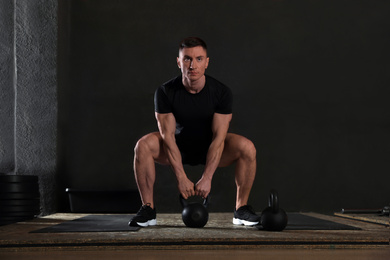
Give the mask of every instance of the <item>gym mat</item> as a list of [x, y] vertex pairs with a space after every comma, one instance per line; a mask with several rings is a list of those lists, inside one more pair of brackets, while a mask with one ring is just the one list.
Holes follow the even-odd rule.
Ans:
[[69, 221], [56, 225], [49, 227], [37, 230], [30, 232], [31, 233], [52, 233], [75, 232], [115, 232], [138, 231], [141, 227], [132, 227], [128, 226], [128, 222], [132, 216], [130, 215], [89, 215], [84, 217]]
[[[138, 231], [140, 227], [129, 227], [128, 222], [132, 215], [124, 215], [120, 214], [118, 215], [90, 215], [56, 225], [30, 232], [31, 233], [52, 233], [75, 232], [115, 232]], [[288, 213], [288, 224], [285, 230], [360, 230], [362, 229], [352, 226], [342, 224], [305, 215], [298, 213]], [[255, 226], [260, 230], [262, 230], [262, 226]]]
[[[287, 213], [288, 217], [288, 224], [285, 230], [361, 230], [361, 229], [353, 226], [342, 224], [335, 222], [327, 220], [320, 219], [315, 217], [305, 215], [298, 213]], [[262, 229], [261, 225], [257, 228]]]

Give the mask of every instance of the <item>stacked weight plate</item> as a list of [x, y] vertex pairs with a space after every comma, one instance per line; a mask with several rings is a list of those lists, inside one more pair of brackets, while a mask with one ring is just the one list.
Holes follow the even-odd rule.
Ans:
[[40, 213], [39, 193], [38, 176], [16, 175], [0, 175], [0, 226], [22, 221], [33, 218]]

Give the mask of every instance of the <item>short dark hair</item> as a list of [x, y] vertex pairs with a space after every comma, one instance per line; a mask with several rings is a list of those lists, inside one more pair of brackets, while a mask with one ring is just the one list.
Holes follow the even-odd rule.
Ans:
[[201, 39], [197, 37], [188, 37], [184, 39], [180, 42], [179, 49], [180, 52], [183, 48], [190, 48], [200, 46], [204, 48], [207, 53], [207, 46], [205, 42]]

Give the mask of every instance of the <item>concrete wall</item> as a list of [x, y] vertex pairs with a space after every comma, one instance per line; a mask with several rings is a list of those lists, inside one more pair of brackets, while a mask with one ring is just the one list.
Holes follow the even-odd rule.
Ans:
[[35, 175], [39, 177], [42, 213], [46, 214], [56, 211], [56, 153], [57, 114], [57, 1], [53, 0], [47, 1], [40, 1], [20, 0], [10, 1], [2, 0], [0, 4], [2, 25], [1, 36], [2, 45], [1, 58], [1, 107], [0, 114], [2, 123], [0, 130], [0, 168], [2, 173], [21, 175]]
[[0, 128], [0, 172], [9, 172], [13, 171], [15, 167], [14, 156], [14, 99], [15, 99], [13, 82], [14, 74], [14, 34], [13, 27], [14, 29], [13, 5], [13, 1], [0, 0], [0, 6], [1, 4], [0, 13], [0, 38], [0, 97], [0, 117], [1, 121]]

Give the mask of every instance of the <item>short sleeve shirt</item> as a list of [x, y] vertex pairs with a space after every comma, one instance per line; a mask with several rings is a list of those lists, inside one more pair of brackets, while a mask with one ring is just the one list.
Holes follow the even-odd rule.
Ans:
[[207, 75], [206, 76], [206, 82], [204, 88], [198, 93], [192, 94], [187, 91], [182, 83], [181, 75], [163, 84], [156, 90], [154, 100], [156, 113], [173, 113], [176, 120], [176, 141], [180, 148], [181, 144], [195, 146], [200, 143], [211, 143], [212, 135], [212, 131], [211, 127], [214, 113], [227, 114], [231, 114], [233, 100], [231, 90], [221, 82]]

